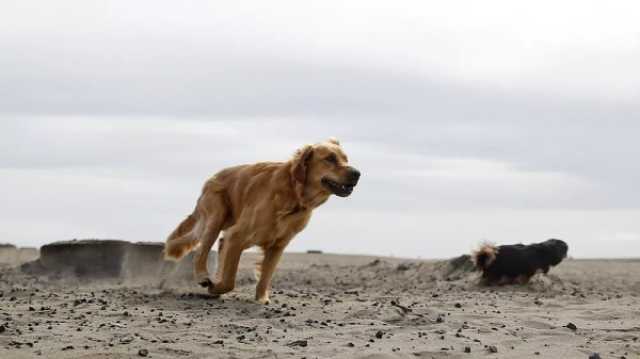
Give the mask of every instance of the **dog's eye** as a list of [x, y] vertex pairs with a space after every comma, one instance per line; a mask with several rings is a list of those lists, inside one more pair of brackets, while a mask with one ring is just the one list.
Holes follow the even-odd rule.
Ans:
[[332, 154], [328, 156], [324, 159], [328, 162], [335, 165], [336, 163], [337, 165], [337, 156], [336, 158], [335, 154]]

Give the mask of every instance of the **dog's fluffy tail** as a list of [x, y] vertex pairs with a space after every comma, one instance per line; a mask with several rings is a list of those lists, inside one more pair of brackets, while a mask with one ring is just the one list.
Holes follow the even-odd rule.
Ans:
[[172, 260], [176, 261], [179, 260], [195, 248], [198, 244], [197, 238], [191, 233], [197, 222], [197, 220], [193, 213], [191, 214], [179, 224], [179, 225], [169, 236], [165, 243], [164, 256], [166, 260]]
[[496, 256], [498, 252], [498, 248], [494, 245], [489, 243], [483, 243], [479, 249], [472, 254], [472, 260], [475, 266], [479, 270], [484, 270], [490, 266], [495, 260]]

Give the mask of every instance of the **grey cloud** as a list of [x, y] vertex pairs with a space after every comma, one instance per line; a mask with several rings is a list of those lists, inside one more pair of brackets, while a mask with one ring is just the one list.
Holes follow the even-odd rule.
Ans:
[[[392, 236], [395, 227], [409, 238], [439, 234], [453, 239], [458, 221], [473, 223], [470, 230], [459, 235], [468, 238], [480, 233], [485, 219], [501, 236], [507, 232], [491, 212], [526, 226], [543, 225], [524, 216], [542, 214], [555, 232], [562, 232], [562, 221], [571, 217], [573, 227], [583, 217], [587, 223], [605, 215], [608, 226], [601, 236], [640, 231], [628, 222], [617, 222], [612, 211], [627, 219], [637, 214], [640, 193], [636, 189], [640, 174], [635, 158], [640, 151], [640, 105], [608, 97], [559, 96], [551, 87], [548, 93], [478, 81], [462, 83], [428, 68], [380, 65], [374, 56], [359, 63], [344, 47], [331, 56], [314, 51], [313, 36], [296, 40], [297, 47], [280, 40], [257, 42], [260, 37], [240, 23], [227, 33], [215, 30], [234, 22], [197, 16], [193, 22], [175, 18], [175, 27], [139, 22], [141, 12], [126, 20], [105, 17], [104, 9], [85, 5], [78, 14], [35, 14], [33, 23], [0, 16], [0, 185], [11, 193], [0, 213], [5, 221], [0, 228], [15, 236], [34, 213], [30, 203], [48, 199], [36, 212], [44, 228], [30, 228], [24, 239], [32, 242], [52, 231], [59, 236], [79, 232], [91, 235], [115, 235], [160, 238], [178, 217], [189, 211], [205, 177], [226, 166], [253, 161], [286, 159], [297, 146], [337, 135], [364, 176], [356, 194], [348, 201], [332, 201], [320, 220], [330, 221], [351, 237], [363, 230], [380, 244], [376, 253], [384, 252], [383, 236]], [[385, 230], [354, 228], [351, 218], [360, 214], [372, 223], [383, 223]], [[443, 222], [432, 231], [416, 225], [424, 218], [440, 218]], [[307, 239], [329, 234], [318, 227], [305, 234]], [[590, 226], [564, 234], [588, 236]], [[462, 211], [460, 219], [439, 211]], [[154, 213], [135, 226], [142, 213]], [[419, 248], [417, 240], [407, 242], [407, 248]], [[557, 222], [545, 212], [555, 210]], [[575, 215], [577, 210], [589, 210], [590, 214]], [[418, 56], [407, 49], [407, 56]]]

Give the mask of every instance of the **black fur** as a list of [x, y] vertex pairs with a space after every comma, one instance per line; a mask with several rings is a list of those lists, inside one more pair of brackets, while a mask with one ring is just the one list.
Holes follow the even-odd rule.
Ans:
[[488, 284], [495, 284], [526, 283], [538, 272], [547, 273], [551, 267], [557, 265], [567, 256], [568, 246], [564, 241], [556, 239], [550, 239], [544, 242], [527, 245], [520, 244], [510, 245], [504, 245], [496, 247], [492, 246], [485, 246], [474, 255], [474, 261], [477, 269], [483, 271], [482, 278]]

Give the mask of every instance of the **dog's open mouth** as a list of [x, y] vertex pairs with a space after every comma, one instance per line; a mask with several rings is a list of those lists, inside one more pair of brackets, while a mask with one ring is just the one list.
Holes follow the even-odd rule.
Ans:
[[322, 184], [334, 194], [341, 197], [346, 197], [350, 195], [353, 191], [355, 184], [342, 184], [327, 178], [322, 178]]

